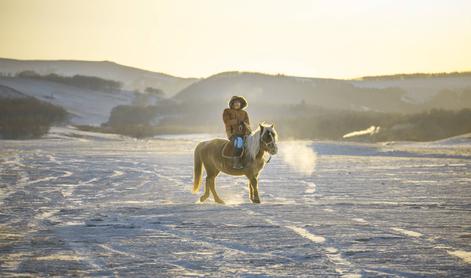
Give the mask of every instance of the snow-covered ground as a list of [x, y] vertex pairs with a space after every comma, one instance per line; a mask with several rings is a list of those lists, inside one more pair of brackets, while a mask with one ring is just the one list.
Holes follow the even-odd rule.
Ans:
[[[360, 277], [376, 276], [399, 277], [468, 276], [471, 272], [471, 157], [467, 155], [414, 153], [381, 145], [327, 142], [280, 142], [280, 155], [274, 156], [260, 177], [260, 206], [249, 203], [246, 179], [220, 175], [217, 180], [217, 190], [228, 205], [222, 206], [211, 202], [197, 203], [198, 195], [191, 195], [193, 165], [192, 150], [201, 136], [162, 137], [151, 140], [133, 140], [114, 135], [103, 135], [53, 128], [53, 134], [44, 139], [23, 141], [0, 141], [0, 276], [36, 275], [121, 276], [141, 277], [190, 276], [269, 276], [294, 277], [331, 276]], [[286, 152], [298, 152], [293, 157]], [[304, 164], [300, 172], [297, 164]], [[306, 171], [310, 164], [314, 171]]]

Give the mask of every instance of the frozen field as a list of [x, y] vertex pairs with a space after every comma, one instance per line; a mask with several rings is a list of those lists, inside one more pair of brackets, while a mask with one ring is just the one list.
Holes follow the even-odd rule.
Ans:
[[[468, 278], [471, 272], [471, 158], [465, 156], [389, 151], [380, 145], [344, 144], [324, 142], [280, 143], [280, 150], [300, 152], [290, 160], [283, 159], [283, 155], [274, 156], [261, 176], [259, 186], [262, 205], [249, 203], [246, 179], [219, 175], [216, 190], [229, 205], [221, 206], [209, 201], [202, 204], [196, 203], [200, 195], [191, 195], [193, 163], [192, 151], [198, 140], [187, 137], [168, 137], [147, 141], [123, 139], [113, 135], [95, 135], [78, 133], [72, 137], [60, 130], [47, 139], [26, 141], [0, 141], [0, 277], [50, 275], [157, 277], [174, 276], [275, 276], [416, 277], [451, 276]], [[314, 150], [317, 155], [315, 171], [295, 169], [288, 163]]]

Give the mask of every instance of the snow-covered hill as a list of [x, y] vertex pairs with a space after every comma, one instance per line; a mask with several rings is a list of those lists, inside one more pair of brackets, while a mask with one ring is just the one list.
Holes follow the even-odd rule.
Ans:
[[67, 110], [72, 115], [71, 122], [75, 124], [87, 124], [98, 125], [108, 120], [111, 109], [117, 105], [130, 104], [134, 98], [134, 93], [129, 91], [118, 91], [110, 92], [96, 91], [69, 86], [63, 84], [41, 80], [37, 80], [18, 78], [0, 78], [0, 86], [11, 88], [19, 93], [61, 106]]
[[378, 89], [389, 88], [400, 88], [406, 92], [404, 100], [415, 103], [423, 103], [444, 90], [457, 90], [471, 88], [471, 74], [470, 76], [450, 77], [441, 77], [417, 78], [397, 79], [375, 80], [357, 80], [349, 81], [355, 86], [361, 88], [374, 88]]
[[183, 78], [172, 76], [167, 74], [149, 71], [122, 65], [108, 61], [85, 61], [63, 60], [20, 60], [0, 58], [0, 73], [13, 75], [22, 71], [31, 70], [36, 72], [41, 75], [53, 73], [65, 76], [81, 75], [92, 76], [123, 82], [125, 90], [143, 90], [148, 87], [152, 87], [163, 90], [167, 96], [172, 96], [198, 79], [193, 78]]
[[[251, 72], [224, 72], [206, 78], [192, 84], [184, 89], [175, 96], [177, 100], [190, 103], [203, 105], [209, 102], [224, 103], [234, 95], [243, 95], [249, 99], [251, 107], [257, 106], [257, 110], [279, 104], [297, 104], [304, 103], [330, 109], [338, 109], [362, 111], [397, 112], [404, 112], [411, 113], [430, 108], [459, 109], [471, 106], [470, 98], [471, 86], [471, 74], [458, 77], [445, 74], [441, 77], [394, 79], [394, 78], [379, 80], [343, 80], [337, 79], [303, 78], [281, 75], [273, 75]], [[438, 94], [440, 99], [434, 99]]]
[[0, 98], [20, 98], [27, 97], [26, 95], [10, 87], [2, 85], [0, 85]]

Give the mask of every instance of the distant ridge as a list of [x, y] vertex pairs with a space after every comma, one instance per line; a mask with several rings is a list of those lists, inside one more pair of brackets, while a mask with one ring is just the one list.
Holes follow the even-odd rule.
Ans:
[[462, 72], [457, 71], [453, 72], [447, 72], [425, 73], [415, 73], [401, 74], [381, 75], [365, 76], [353, 79], [356, 80], [388, 80], [401, 79], [424, 78], [434, 78], [447, 77], [445, 78], [452, 77], [471, 77], [471, 71], [464, 71]]
[[0, 57], [0, 61], [19, 62], [28, 62], [41, 63], [45, 62], [58, 63], [98, 63], [109, 64], [119, 66], [123, 68], [126, 68], [130, 70], [134, 70], [142, 72], [158, 74], [169, 77], [180, 78], [180, 77], [175, 76], [161, 72], [159, 72], [143, 69], [136, 67], [120, 64], [116, 62], [108, 60], [86, 60], [64, 59], [22, 59], [4, 58]]
[[41, 75], [53, 73], [65, 76], [81, 75], [94, 76], [123, 82], [125, 90], [138, 90], [142, 91], [149, 87], [158, 88], [165, 92], [168, 96], [172, 96], [199, 79], [193, 78], [182, 78], [163, 73], [149, 71], [108, 61], [91, 61], [69, 60], [22, 60], [6, 58], [0, 58], [0, 73], [4, 75], [13, 75], [22, 71], [31, 70], [36, 72]]

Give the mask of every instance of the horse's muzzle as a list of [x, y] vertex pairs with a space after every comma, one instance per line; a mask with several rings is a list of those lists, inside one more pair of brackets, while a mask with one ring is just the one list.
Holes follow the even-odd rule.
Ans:
[[277, 154], [278, 150], [277, 146], [275, 144], [275, 146], [269, 149], [268, 151], [270, 155], [274, 155]]

